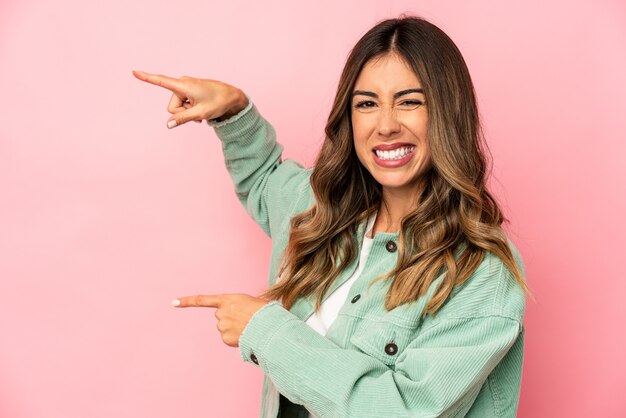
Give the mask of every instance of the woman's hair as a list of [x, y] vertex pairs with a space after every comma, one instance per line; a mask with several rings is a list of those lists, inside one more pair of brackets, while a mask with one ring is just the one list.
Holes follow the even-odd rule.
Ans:
[[428, 111], [428, 136], [432, 165], [422, 179], [420, 199], [414, 210], [402, 219], [396, 267], [378, 280], [393, 278], [386, 296], [385, 308], [389, 310], [423, 296], [436, 277], [445, 273], [423, 314], [434, 313], [442, 306], [455, 286], [465, 281], [477, 268], [487, 252], [493, 253], [503, 261], [524, 290], [528, 290], [501, 228], [504, 218], [495, 200], [486, 188], [486, 148], [480, 127], [474, 88], [464, 59], [452, 40], [438, 27], [418, 17], [403, 16], [378, 23], [360, 39], [350, 53], [340, 79], [336, 96], [325, 130], [326, 136], [310, 179], [316, 202], [313, 207], [292, 218], [290, 235], [279, 273], [283, 278], [262, 295], [280, 301], [289, 309], [298, 297], [317, 295], [316, 310], [320, 307], [323, 296], [337, 277], [358, 255], [357, 227], [381, 207], [382, 188], [359, 161], [354, 148], [351, 118], [351, 97], [357, 78], [365, 64], [374, 58], [393, 52], [403, 58], [421, 82]]

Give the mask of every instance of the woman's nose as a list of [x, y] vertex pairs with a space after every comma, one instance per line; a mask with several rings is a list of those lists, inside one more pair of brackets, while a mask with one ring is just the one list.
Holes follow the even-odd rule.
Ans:
[[386, 107], [379, 113], [378, 126], [378, 131], [380, 135], [385, 136], [389, 136], [400, 131], [400, 124], [397, 117], [394, 107]]

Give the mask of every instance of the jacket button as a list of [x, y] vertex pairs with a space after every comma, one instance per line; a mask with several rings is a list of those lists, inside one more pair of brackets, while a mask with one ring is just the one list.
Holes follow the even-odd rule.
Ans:
[[255, 354], [251, 354], [250, 357], [251, 360], [254, 364], [259, 365], [258, 360]]
[[360, 299], [361, 295], [359, 294], [356, 295], [352, 298], [351, 303], [355, 303]]
[[396, 251], [397, 249], [397, 244], [392, 240], [391, 240], [386, 243], [386, 248], [388, 252], [392, 253]]
[[389, 355], [394, 355], [397, 353], [398, 349], [397, 345], [394, 343], [390, 343], [385, 346], [385, 352]]

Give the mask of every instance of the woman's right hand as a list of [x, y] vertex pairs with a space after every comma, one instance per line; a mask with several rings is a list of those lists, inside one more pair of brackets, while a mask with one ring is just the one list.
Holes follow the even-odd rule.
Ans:
[[190, 121], [201, 121], [205, 119], [212, 119], [223, 120], [235, 115], [247, 106], [248, 100], [243, 91], [235, 87], [216, 80], [200, 79], [184, 76], [177, 79], [162, 75], [151, 74], [140, 71], [133, 71], [133, 75], [142, 81], [165, 88], [173, 93], [167, 109], [172, 114], [167, 123], [168, 128], [172, 128]]

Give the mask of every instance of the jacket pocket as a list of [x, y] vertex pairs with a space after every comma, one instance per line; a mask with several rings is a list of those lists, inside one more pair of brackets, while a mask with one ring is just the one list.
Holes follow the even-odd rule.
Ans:
[[395, 364], [400, 355], [415, 337], [416, 333], [416, 329], [411, 327], [402, 326], [392, 322], [363, 319], [355, 332], [350, 338], [350, 342], [361, 351], [381, 361], [388, 366], [395, 369]]

